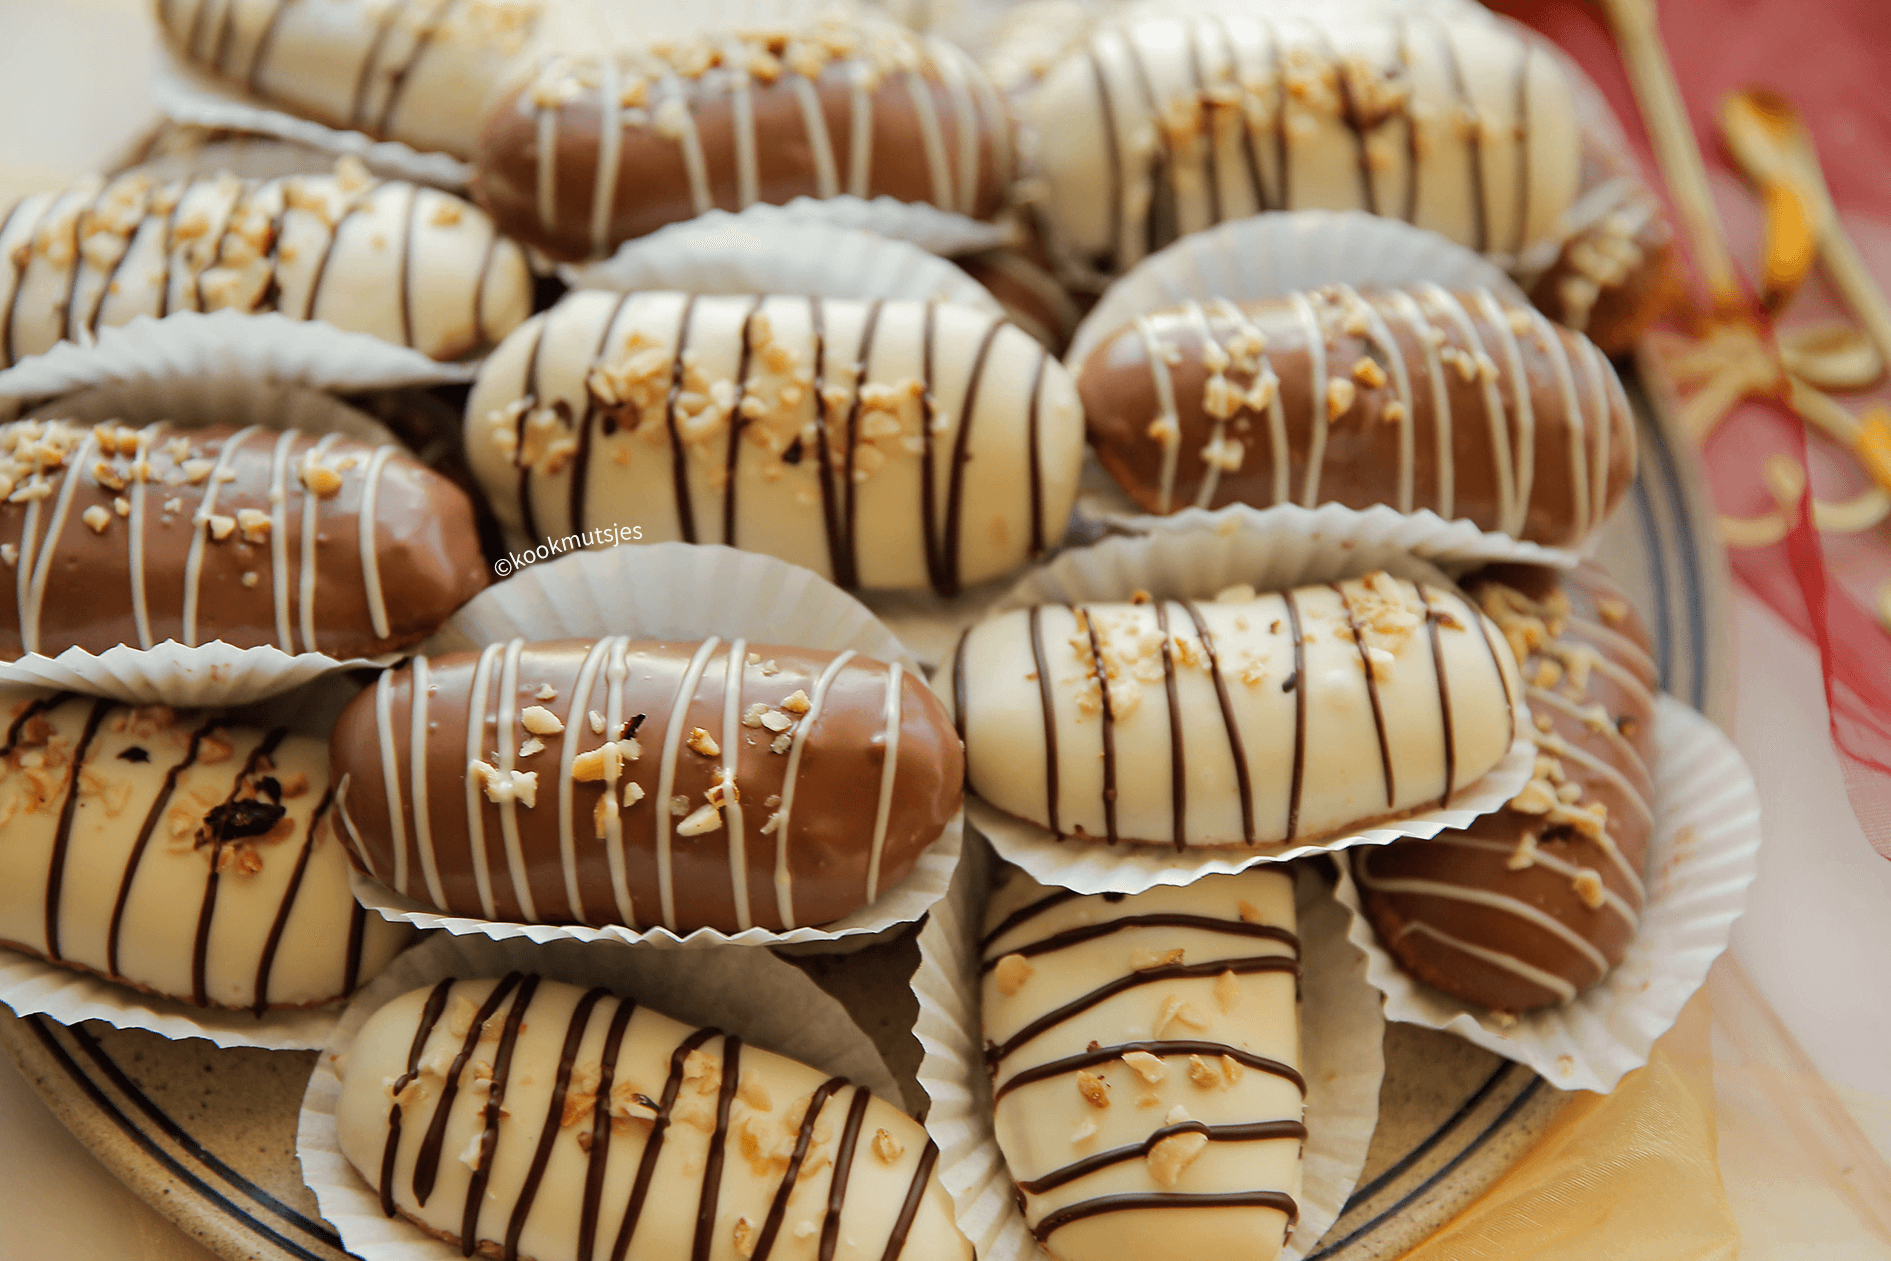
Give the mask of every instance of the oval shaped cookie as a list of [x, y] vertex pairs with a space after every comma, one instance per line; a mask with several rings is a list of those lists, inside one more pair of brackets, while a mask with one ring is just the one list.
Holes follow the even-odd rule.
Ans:
[[887, 19], [856, 11], [849, 16], [796, 19], [608, 52], [564, 52], [546, 58], [498, 97], [481, 133], [473, 193], [508, 233], [560, 259], [602, 256], [623, 241], [708, 211], [842, 194], [929, 204], [978, 219], [1001, 209], [1012, 177], [1011, 122], [992, 85], [966, 55], [944, 40], [923, 37]]
[[61, 192], [33, 194], [14, 204], [0, 221], [0, 366], [141, 317], [188, 311], [272, 312], [370, 334], [445, 361], [490, 347], [531, 313], [532, 283], [522, 252], [476, 207], [445, 192], [397, 181], [377, 181], [345, 158], [336, 175], [291, 175], [265, 181], [223, 175], [161, 183], [135, 171], [108, 180], [89, 179]]
[[332, 805], [324, 743], [307, 735], [226, 725], [218, 715], [156, 707], [137, 708], [65, 693], [16, 691], [6, 703], [0, 770], [0, 944], [198, 1007], [269, 1009], [318, 1005], [342, 997], [379, 971], [408, 940], [408, 930], [364, 912], [349, 891], [347, 854], [331, 833]]
[[1082, 453], [1082, 414], [1071, 378], [1043, 347], [999, 317], [972, 308], [910, 301], [598, 292], [574, 293], [515, 333], [483, 366], [467, 405], [466, 440], [470, 461], [503, 526], [533, 543], [603, 529], [641, 527], [641, 541], [719, 542], [791, 560], [849, 587], [956, 589], [1001, 576], [1061, 540], [1074, 497]]
[[1416, 978], [1463, 1000], [1513, 1012], [1571, 1000], [1600, 981], [1623, 957], [1640, 924], [1646, 852], [1654, 823], [1653, 726], [1657, 678], [1644, 629], [1619, 589], [1592, 563], [1567, 573], [1522, 566], [1493, 566], [1466, 579], [1466, 588], [1511, 641], [1520, 658], [1538, 751], [1535, 777], [1509, 805], [1465, 828], [1358, 850], [1352, 861], [1364, 908], [1383, 946]]
[[959, 808], [964, 763], [948, 718], [922, 679], [900, 668], [855, 655], [716, 639], [680, 644], [617, 638], [527, 644], [519, 641], [428, 659], [386, 674], [345, 709], [331, 737], [334, 773], [345, 782], [339, 811], [353, 850], [376, 879], [451, 914], [521, 922], [662, 925], [675, 931], [781, 929], [826, 923], [867, 905], [905, 876]]
[[1043, 886], [1014, 870], [1001, 879], [988, 907], [980, 946], [984, 1031], [999, 1141], [1034, 1237], [1058, 1261], [1138, 1261], [1174, 1258], [1277, 1256], [1298, 1214], [1306, 1091], [1300, 1056], [1298, 996], [1300, 965], [1292, 876], [1277, 870], [1253, 869], [1131, 895], [1084, 896]]
[[957, 720], [965, 744], [969, 787], [989, 804], [1062, 836], [1210, 849], [1290, 842], [1445, 802], [1504, 758], [1513, 740], [1516, 665], [1497, 633], [1462, 596], [1375, 574], [1341, 583], [1236, 599], [1052, 606], [1007, 612], [971, 628], [951, 664]]
[[445, 3], [429, 0], [161, 0], [156, 6], [159, 24], [174, 49], [200, 67], [262, 99], [324, 124], [470, 158], [477, 135], [480, 103], [493, 90], [537, 26], [544, 6], [534, 0], [480, 0], [476, 3]]
[[0, 426], [0, 561], [15, 598], [0, 598], [0, 658], [79, 647], [96, 654], [120, 643], [146, 649], [158, 643], [273, 645], [288, 653], [321, 652], [339, 658], [373, 655], [415, 643], [431, 634], [487, 581], [466, 493], [394, 446], [261, 428], [84, 425], [58, 420], [27, 420]]
[[1633, 482], [1637, 459], [1633, 416], [1613, 368], [1589, 340], [1553, 325], [1537, 311], [1484, 290], [1453, 291], [1429, 285], [1364, 293], [1338, 285], [1257, 303], [1196, 302], [1148, 315], [1114, 333], [1087, 357], [1078, 377], [1093, 444], [1103, 465], [1141, 507], [1162, 514], [1193, 506], [1343, 503], [1357, 508], [1383, 503], [1407, 512], [1423, 509], [1546, 546], [1574, 546], [1600, 525]]
[[937, 1150], [920, 1125], [864, 1089], [711, 1029], [696, 1029], [609, 992], [513, 973], [499, 979], [446, 980], [394, 999], [370, 1016], [348, 1051], [336, 1113], [340, 1151], [381, 1198], [381, 1208], [464, 1250], [511, 1261], [584, 1261], [608, 1255], [635, 1261], [689, 1256], [709, 1261], [817, 1256], [863, 1261], [972, 1261], [972, 1249], [955, 1226], [952, 1202], [936, 1175]]

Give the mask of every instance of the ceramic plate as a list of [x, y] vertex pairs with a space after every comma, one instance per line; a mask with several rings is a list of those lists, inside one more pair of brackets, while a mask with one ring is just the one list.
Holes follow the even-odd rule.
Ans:
[[[60, 1118], [107, 1166], [189, 1233], [231, 1261], [332, 1261], [345, 1255], [303, 1186], [292, 1155], [297, 1112], [314, 1053], [218, 1050], [201, 1041], [170, 1042], [154, 1035], [95, 1026], [68, 1027], [0, 1012], [0, 1040]], [[1436, 1229], [1510, 1167], [1560, 1111], [1565, 1098], [1534, 1073], [1446, 1034], [1405, 1025], [1387, 1026], [1380, 1122], [1360, 1186], [1309, 1261], [1369, 1261], [1396, 1256]], [[1640, 480], [1602, 535], [1598, 556], [1634, 599], [1650, 629], [1662, 681], [1670, 693], [1718, 719], [1726, 717], [1732, 682], [1717, 665], [1727, 659], [1724, 563], [1690, 450], [1636, 398], [1643, 419]], [[804, 957], [794, 960], [851, 1009], [909, 1089], [920, 1051], [909, 1030], [917, 1009], [905, 985], [918, 956], [909, 934], [844, 957]]]

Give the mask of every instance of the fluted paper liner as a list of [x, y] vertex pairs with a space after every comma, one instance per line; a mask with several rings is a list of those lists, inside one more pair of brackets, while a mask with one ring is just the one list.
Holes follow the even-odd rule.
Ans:
[[[271, 106], [186, 62], [160, 40], [152, 84], [153, 95], [160, 110], [175, 122], [275, 136], [336, 155], [354, 155], [379, 174], [458, 191], [465, 190], [472, 176], [472, 165], [445, 153], [416, 149], [398, 141], [379, 141], [361, 132], [330, 127]], [[468, 101], [468, 108], [477, 108], [479, 101]]]
[[872, 232], [882, 237], [908, 242], [932, 253], [949, 257], [996, 247], [1008, 243], [1011, 231], [1004, 224], [980, 220], [924, 202], [904, 202], [884, 194], [870, 199], [844, 194], [823, 199], [805, 195], [792, 199], [782, 208], [790, 214]]
[[1367, 978], [1385, 997], [1386, 1018], [1450, 1032], [1529, 1067], [1559, 1089], [1610, 1092], [1626, 1073], [1647, 1063], [1656, 1040], [1671, 1027], [1729, 941], [1733, 924], [1744, 911], [1749, 887], [1757, 874], [1761, 836], [1758, 794], [1749, 769], [1731, 741], [1709, 721], [1674, 698], [1661, 696], [1656, 711], [1656, 823], [1646, 866], [1647, 894], [1638, 930], [1621, 963], [1602, 982], [1567, 1004], [1505, 1018], [1418, 983], [1396, 965], [1360, 911], [1359, 893], [1344, 865], [1336, 896], [1352, 915], [1347, 937], [1367, 955]]
[[213, 379], [297, 386], [340, 393], [467, 381], [474, 375], [475, 365], [436, 361], [416, 350], [316, 320], [297, 320], [278, 312], [251, 313], [228, 309], [209, 313], [185, 311], [161, 317], [139, 316], [124, 324], [101, 329], [86, 343], [63, 341], [0, 372], [0, 399], [49, 399], [98, 386], [121, 385], [150, 388], [175, 380]]
[[[897, 638], [856, 599], [811, 571], [768, 556], [724, 547], [667, 542], [579, 552], [525, 567], [518, 575], [483, 592], [460, 610], [422, 651], [432, 654], [471, 649], [516, 638], [538, 641], [611, 635], [688, 641], [713, 635], [838, 652], [847, 649], [883, 662], [898, 662], [923, 680], [925, 676]], [[960, 856], [962, 816], [956, 815], [903, 880], [883, 892], [875, 902], [827, 925], [776, 932], [756, 927], [732, 934], [705, 927], [681, 934], [664, 927], [521, 924], [446, 914], [357, 873], [351, 875], [358, 900], [387, 919], [498, 939], [602, 941], [660, 946], [773, 945], [819, 942], [866, 945], [874, 936], [918, 919], [944, 895]]]
[[[332, 1035], [343, 1009], [344, 999], [313, 1007], [273, 1009], [260, 1016], [248, 1010], [194, 1006], [181, 1000], [138, 990], [97, 975], [68, 968], [20, 950], [0, 948], [0, 1002], [20, 1016], [42, 1015], [67, 1026], [94, 1020], [122, 1029], [142, 1029], [173, 1040], [202, 1039], [220, 1047], [257, 1047], [273, 1050], [306, 1050], [322, 1048]], [[285, 725], [299, 731], [325, 732], [347, 690], [318, 685], [276, 700], [245, 717], [259, 725]]]
[[384, 1216], [377, 1193], [340, 1151], [337, 1120], [343, 1065], [355, 1037], [375, 1011], [398, 996], [450, 976], [460, 978], [495, 977], [516, 969], [583, 986], [602, 986], [687, 1023], [717, 1027], [756, 1045], [859, 1083], [898, 1107], [902, 1095], [877, 1051], [841, 1005], [796, 968], [763, 952], [732, 947], [683, 955], [561, 942], [550, 945], [439, 935], [400, 958], [350, 1002], [317, 1060], [301, 1105], [295, 1148], [304, 1180], [315, 1195], [322, 1216], [339, 1231], [345, 1250], [364, 1261], [462, 1261], [459, 1248], [433, 1237], [405, 1218]]
[[[924, 1051], [918, 1081], [932, 1102], [925, 1124], [940, 1149], [938, 1174], [954, 1201], [959, 1227], [975, 1245], [980, 1261], [1042, 1261], [1043, 1257], [1015, 1200], [1016, 1188], [995, 1137], [989, 1081], [983, 1067], [977, 945], [992, 856], [975, 838], [945, 901], [936, 908], [918, 936], [921, 961], [912, 983], [920, 1008], [915, 1033]], [[1304, 865], [1297, 872], [1296, 901], [1302, 947], [1301, 1066], [1308, 1086], [1299, 1219], [1281, 1257], [1294, 1261], [1308, 1254], [1337, 1217], [1358, 1181], [1377, 1122], [1383, 1063], [1383, 1019], [1377, 994], [1365, 981], [1365, 958], [1345, 940], [1345, 915], [1316, 874]]]
[[[0, 684], [62, 689], [134, 703], [209, 709], [244, 704], [274, 696], [340, 670], [385, 667], [402, 654], [340, 659], [321, 653], [288, 653], [273, 645], [238, 647], [219, 640], [190, 647], [168, 639], [147, 649], [121, 644], [96, 654], [74, 646], [53, 654], [33, 653], [0, 665]], [[367, 414], [316, 391], [223, 375], [192, 376], [170, 375], [151, 381], [119, 380], [36, 409], [32, 415], [96, 423], [115, 419], [138, 425], [167, 419], [184, 429], [209, 423], [252, 424], [319, 434], [333, 432], [372, 442], [395, 442], [394, 436]]]
[[674, 290], [708, 294], [803, 294], [834, 298], [931, 300], [975, 307], [997, 314], [1003, 310], [989, 292], [958, 267], [909, 241], [886, 237], [866, 228], [829, 220], [788, 207], [758, 204], [737, 213], [716, 210], [624, 243], [611, 258], [595, 263], [560, 267], [559, 274], [572, 288], [635, 291]]
[[[1437, 587], [1456, 589], [1442, 569], [1408, 551], [1408, 536], [1383, 519], [1334, 505], [1313, 512], [1227, 515], [1191, 528], [1172, 528], [1141, 536], [1109, 538], [1091, 547], [1067, 551], [1021, 580], [993, 609], [997, 612], [1043, 604], [1125, 602], [1139, 589], [1157, 598], [1210, 599], [1230, 586], [1246, 584], [1263, 593], [1334, 581], [1379, 570]], [[1519, 695], [1514, 706], [1516, 736], [1507, 755], [1481, 777], [1452, 794], [1450, 803], [1314, 838], [1220, 849], [1192, 848], [1180, 853], [1166, 845], [1104, 844], [1094, 840], [1060, 840], [1047, 829], [997, 809], [968, 790], [966, 815], [1001, 855], [1042, 882], [1086, 893], [1136, 893], [1158, 885], [1185, 885], [1202, 876], [1410, 836], [1428, 837], [1502, 808], [1528, 782], [1536, 759], [1529, 717]]]

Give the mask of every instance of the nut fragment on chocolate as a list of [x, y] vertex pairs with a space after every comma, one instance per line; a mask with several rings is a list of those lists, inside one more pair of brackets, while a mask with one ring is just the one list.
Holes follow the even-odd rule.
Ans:
[[693, 1028], [611, 992], [511, 972], [503, 978], [447, 979], [396, 998], [370, 1016], [348, 1051], [336, 1113], [340, 1149], [364, 1181], [379, 1191], [382, 1210], [474, 1254], [539, 1261], [590, 1261], [614, 1251], [632, 1258], [750, 1259], [825, 1255], [917, 1261], [972, 1261], [973, 1250], [955, 1226], [951, 1199], [937, 1176], [938, 1151], [921, 1126], [865, 1089], [712, 1029]]
[[[949, 719], [922, 679], [899, 667], [857, 656], [712, 638], [694, 644], [616, 639], [517, 642], [427, 659], [386, 674], [345, 709], [331, 737], [343, 829], [360, 863], [379, 881], [450, 914], [529, 923], [660, 925], [682, 934], [704, 926], [726, 932], [825, 924], [869, 904], [904, 878], [959, 808], [964, 762]], [[533, 737], [523, 716], [544, 683], [556, 687], [559, 699], [547, 704], [563, 730]], [[742, 716], [756, 704], [780, 720], [747, 727]]]
[[427, 0], [162, 0], [156, 6], [159, 24], [173, 48], [200, 67], [262, 99], [330, 126], [468, 158], [476, 140], [480, 106], [537, 28], [545, 0], [488, 0], [445, 4]]
[[849, 587], [951, 591], [1002, 576], [1062, 540], [1081, 462], [1082, 417], [1073, 382], [1059, 363], [1022, 331], [980, 309], [911, 301], [581, 291], [524, 325], [484, 364], [467, 405], [466, 442], [470, 462], [503, 525], [530, 542], [640, 527], [642, 541], [719, 542], [792, 560]]
[[1466, 1001], [1511, 1013], [1568, 1001], [1600, 982], [1624, 955], [1638, 928], [1643, 903], [1645, 858], [1653, 824], [1653, 723], [1656, 676], [1645, 631], [1611, 581], [1591, 563], [1565, 574], [1523, 566], [1495, 566], [1468, 577], [1465, 588], [1510, 640], [1521, 664], [1538, 753], [1533, 779], [1506, 809], [1485, 816], [1468, 828], [1354, 853], [1353, 868], [1367, 916], [1387, 950], [1419, 980]]
[[1067, 25], [1021, 26], [989, 59], [1014, 100], [1034, 163], [1035, 209], [1066, 268], [1100, 282], [1188, 233], [1269, 210], [1353, 210], [1405, 220], [1492, 258], [1530, 291], [1548, 277], [1546, 309], [1590, 327], [1612, 350], [1623, 349], [1649, 316], [1668, 248], [1657, 205], [1610, 154], [1621, 142], [1584, 124], [1571, 73], [1555, 53], [1470, 6], [1458, 14], [1303, 4], [1280, 11], [1173, 12], [1148, 4], [1105, 16], [1074, 35]]
[[391, 445], [261, 428], [91, 425], [49, 418], [0, 425], [0, 570], [15, 598], [0, 598], [0, 658], [76, 648], [97, 653], [119, 644], [147, 648], [170, 639], [189, 646], [213, 642], [351, 657], [390, 651], [423, 640], [486, 584], [486, 573], [466, 494]]
[[964, 53], [942, 40], [921, 36], [883, 17], [857, 11], [845, 16], [791, 19], [765, 28], [733, 26], [682, 39], [610, 51], [560, 51], [542, 57], [499, 94], [479, 139], [474, 194], [508, 233], [562, 260], [607, 254], [620, 242], [708, 211], [844, 194], [928, 205], [984, 219], [1001, 209], [1012, 177], [1010, 120], [994, 88]]
[[364, 912], [349, 893], [347, 854], [331, 834], [332, 807], [323, 742], [303, 735], [226, 725], [214, 714], [125, 705], [62, 693], [13, 691], [0, 708], [0, 836], [0, 944], [198, 1007], [269, 1009], [317, 1005], [344, 996], [378, 972], [406, 942], [406, 930]]
[[993, 616], [966, 633], [951, 666], [957, 720], [966, 748], [968, 786], [990, 805], [1062, 836], [1189, 848], [1227, 848], [1315, 839], [1343, 828], [1440, 804], [1498, 764], [1512, 745], [1518, 673], [1500, 633], [1462, 596], [1374, 573], [1364, 578], [1260, 596], [1241, 588], [1212, 603], [1177, 600], [1030, 608]]
[[1092, 442], [1104, 467], [1144, 509], [1165, 514], [1194, 506], [1340, 503], [1361, 508], [1383, 503], [1407, 512], [1424, 509], [1548, 546], [1575, 546], [1601, 525], [1633, 481], [1637, 458], [1632, 413], [1612, 366], [1588, 339], [1555, 326], [1532, 308], [1479, 289], [1452, 291], [1433, 285], [1364, 292], [1336, 285], [1256, 303], [1196, 302], [1140, 317], [1090, 352], [1078, 377]]
[[0, 366], [140, 317], [191, 311], [273, 312], [373, 335], [446, 361], [494, 345], [531, 312], [531, 279], [519, 246], [499, 236], [485, 213], [450, 194], [408, 183], [377, 180], [346, 159], [336, 173], [244, 181], [228, 174], [164, 183], [135, 171], [106, 180], [92, 178], [59, 192], [33, 194], [12, 205], [0, 220]]
[[[1014, 870], [1001, 879], [988, 908], [981, 945], [984, 1037], [995, 1105], [996, 1134], [1033, 1235], [1057, 1261], [1161, 1261], [1211, 1257], [1276, 1257], [1297, 1216], [1305, 1126], [1297, 994], [1300, 965], [1292, 878], [1278, 870], [1256, 869], [1132, 895], [1085, 896], [1043, 886]], [[1022, 958], [1036, 965], [1022, 985], [1004, 982], [1005, 960]], [[1137, 967], [1142, 954], [1162, 961]]]

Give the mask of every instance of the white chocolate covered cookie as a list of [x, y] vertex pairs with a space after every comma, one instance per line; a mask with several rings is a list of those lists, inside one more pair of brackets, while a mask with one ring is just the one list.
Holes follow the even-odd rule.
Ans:
[[1514, 740], [1517, 669], [1502, 637], [1462, 595], [1378, 574], [1263, 596], [1241, 587], [1212, 602], [1165, 600], [1015, 610], [970, 629], [951, 666], [955, 713], [966, 746], [968, 786], [989, 804], [1065, 837], [1220, 849], [1309, 838], [1442, 802], [1498, 764]]

